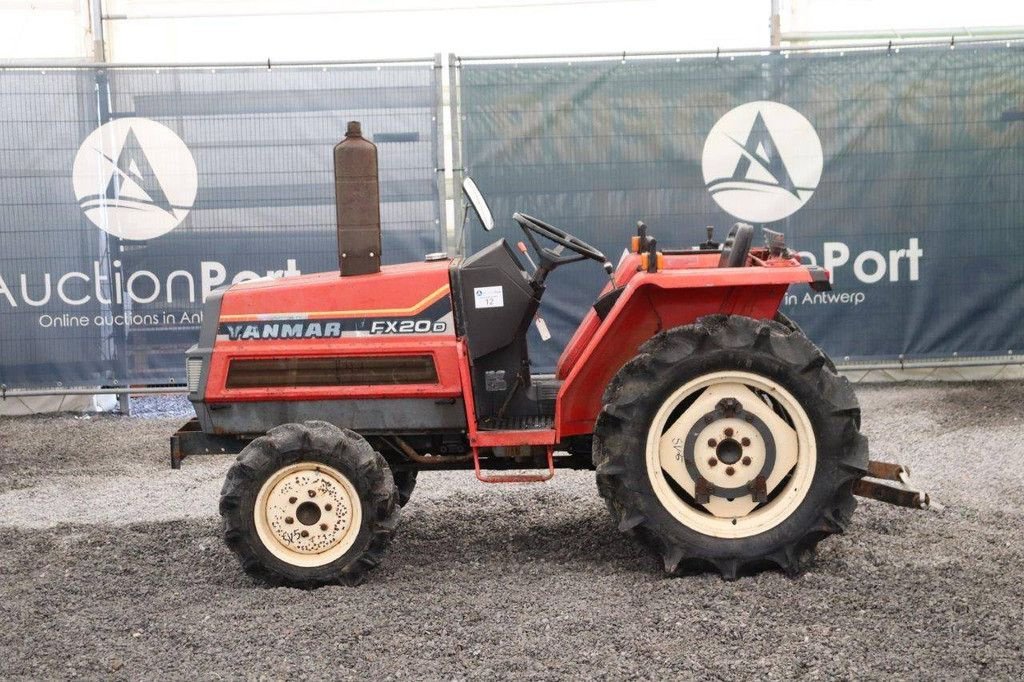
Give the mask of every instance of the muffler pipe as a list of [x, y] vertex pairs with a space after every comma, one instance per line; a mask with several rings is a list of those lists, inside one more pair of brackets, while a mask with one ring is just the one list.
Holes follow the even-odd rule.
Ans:
[[349, 276], [375, 273], [380, 271], [381, 232], [378, 162], [376, 145], [362, 137], [359, 121], [350, 121], [347, 126], [345, 137], [333, 150], [336, 198], [337, 240], [340, 276]]

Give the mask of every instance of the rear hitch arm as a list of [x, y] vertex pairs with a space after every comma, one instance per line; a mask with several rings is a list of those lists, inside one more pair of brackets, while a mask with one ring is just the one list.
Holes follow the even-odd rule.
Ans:
[[910, 471], [908, 467], [893, 463], [870, 460], [868, 464], [868, 471], [865, 478], [857, 481], [853, 488], [853, 494], [902, 507], [925, 510], [931, 508], [938, 510], [944, 508], [937, 502], [932, 500], [929, 494], [916, 488], [910, 481]]

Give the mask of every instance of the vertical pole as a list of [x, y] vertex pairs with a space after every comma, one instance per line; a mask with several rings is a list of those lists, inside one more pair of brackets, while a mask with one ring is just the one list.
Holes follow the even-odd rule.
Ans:
[[[466, 175], [462, 150], [461, 80], [461, 63], [457, 56], [450, 54], [450, 75], [449, 79], [450, 95], [450, 114], [452, 122], [451, 151], [453, 162], [453, 173], [454, 177], [452, 197], [455, 216], [459, 220], [458, 229], [461, 233], [465, 229], [466, 215], [465, 210], [459, 211], [459, 206], [464, 204], [461, 181]], [[459, 255], [464, 257], [467, 240], [466, 234], [459, 234]]]
[[452, 57], [450, 53], [444, 53], [440, 55], [441, 65], [441, 121], [443, 182], [444, 188], [443, 199], [444, 221], [446, 233], [446, 243], [449, 248], [457, 242], [457, 232], [459, 228], [456, 224], [455, 209], [454, 150], [454, 140], [452, 116], [452, 110], [451, 65]]
[[441, 245], [440, 251], [449, 251], [448, 227], [445, 216], [446, 191], [444, 177], [444, 145], [443, 66], [441, 53], [435, 53], [434, 57], [432, 86], [434, 91], [434, 114], [432, 118], [434, 126], [432, 151], [435, 161], [435, 181], [438, 205], [437, 223], [438, 229], [438, 238]]
[[452, 235], [454, 227], [448, 213], [448, 202], [450, 198], [448, 179], [451, 175], [450, 151], [449, 146], [448, 106], [447, 99], [449, 91], [448, 84], [446, 54], [434, 53], [435, 93], [435, 137], [436, 179], [439, 207], [439, 236], [442, 246], [442, 250], [452, 255], [453, 242]]
[[770, 45], [773, 47], [781, 47], [781, 25], [780, 8], [781, 0], [771, 0], [770, 33]]
[[103, 19], [102, 4], [102, 0], [89, 0], [90, 4], [92, 47], [92, 60], [98, 63], [106, 61], [106, 50]]
[[[89, 0], [91, 21], [92, 49], [92, 59], [97, 63], [107, 62], [102, 0]], [[120, 330], [115, 323], [111, 328], [112, 346], [112, 362], [124, 381], [126, 387], [130, 384], [127, 339], [127, 320]], [[98, 68], [95, 75], [98, 125], [101, 126], [112, 120], [109, 76], [105, 69]], [[118, 260], [121, 252], [120, 240], [105, 233], [104, 258], [106, 271], [112, 276], [115, 270], [114, 262]], [[130, 415], [130, 395], [126, 392], [117, 394], [120, 412], [126, 415]], [[118, 303], [118, 293], [111, 289], [111, 305], [114, 316], [124, 318], [124, 307]], [[115, 287], [115, 278], [110, 276], [108, 280]], [[115, 376], [114, 385], [118, 387], [119, 381]]]
[[[123, 264], [121, 260], [121, 240], [104, 231], [103, 266], [111, 286], [110, 305], [112, 319], [123, 319], [122, 324], [112, 323], [110, 333], [111, 342], [110, 347], [112, 364], [120, 377], [116, 376], [112, 382], [115, 387], [120, 387], [120, 379], [124, 380], [125, 388], [130, 384], [130, 372], [127, 342], [128, 323], [120, 294], [115, 288], [117, 280], [113, 274], [120, 272], [120, 281], [124, 282]], [[105, 69], [98, 68], [95, 75], [96, 89], [98, 126], [102, 126], [112, 120], [113, 116], [111, 109], [112, 102], [109, 75]], [[128, 393], [119, 393], [118, 398], [119, 408], [122, 414], [130, 415], [130, 397]]]

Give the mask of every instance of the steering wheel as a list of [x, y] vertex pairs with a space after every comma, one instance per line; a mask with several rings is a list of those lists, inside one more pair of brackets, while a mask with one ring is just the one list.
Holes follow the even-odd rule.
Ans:
[[[549, 263], [551, 267], [565, 263], [578, 261], [589, 258], [603, 264], [608, 262], [603, 253], [588, 243], [560, 229], [528, 215], [515, 212], [512, 218], [518, 223], [541, 258]], [[578, 254], [574, 256], [562, 256], [560, 252], [546, 247], [542, 248], [533, 237], [534, 233]]]
[[728, 235], [723, 245], [718, 267], [741, 267], [745, 266], [751, 247], [753, 235], [753, 226], [743, 223], [736, 223]]

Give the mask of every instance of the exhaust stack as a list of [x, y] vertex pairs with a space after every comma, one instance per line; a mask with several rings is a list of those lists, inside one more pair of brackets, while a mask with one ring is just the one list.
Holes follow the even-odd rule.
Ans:
[[361, 124], [357, 121], [350, 121], [347, 126], [345, 138], [333, 148], [334, 161], [339, 269], [342, 277], [375, 273], [380, 271], [381, 231], [378, 166], [376, 145], [361, 136]]

